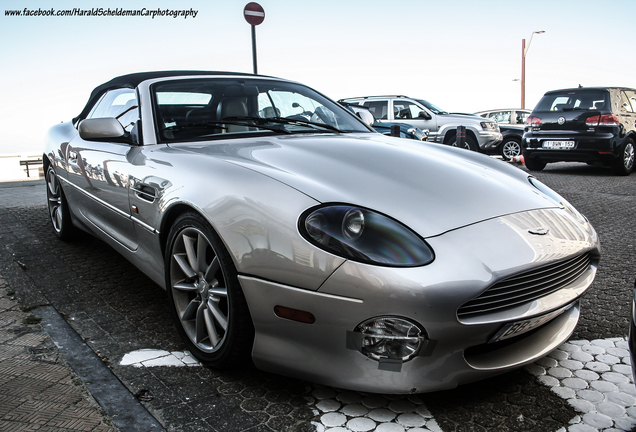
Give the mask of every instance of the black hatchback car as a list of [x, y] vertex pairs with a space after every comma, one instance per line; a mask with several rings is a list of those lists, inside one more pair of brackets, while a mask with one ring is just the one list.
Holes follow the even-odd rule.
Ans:
[[634, 170], [634, 162], [636, 135], [636, 90], [616, 87], [583, 87], [579, 88], [550, 91], [545, 94], [527, 119], [523, 139], [523, 153], [526, 167], [530, 170], [541, 171], [549, 162], [568, 161], [585, 162], [590, 164], [608, 166], [618, 175], [628, 175]]

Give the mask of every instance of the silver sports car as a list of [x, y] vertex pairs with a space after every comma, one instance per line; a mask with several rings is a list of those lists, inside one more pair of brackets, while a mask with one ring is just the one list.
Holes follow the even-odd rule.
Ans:
[[63, 241], [74, 237], [80, 229], [98, 237], [118, 251], [165, 290], [180, 333], [189, 351], [207, 366], [220, 367], [251, 361], [260, 369], [348, 389], [389, 393], [424, 392], [445, 389], [505, 372], [539, 359], [568, 339], [579, 319], [579, 300], [594, 280], [600, 253], [599, 238], [587, 219], [556, 193], [521, 170], [479, 154], [447, 146], [384, 136], [375, 132], [356, 115], [307, 86], [280, 79], [236, 73], [172, 71], [134, 74], [118, 77], [96, 88], [79, 117], [50, 129], [44, 155], [50, 217], [55, 232]]

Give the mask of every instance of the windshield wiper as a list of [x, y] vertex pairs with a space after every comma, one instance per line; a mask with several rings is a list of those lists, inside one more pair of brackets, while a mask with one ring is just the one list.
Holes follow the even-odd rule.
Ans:
[[224, 119], [233, 120], [246, 120], [253, 121], [260, 126], [265, 123], [272, 123], [293, 124], [304, 125], [313, 127], [314, 129], [318, 128], [331, 130], [336, 132], [343, 133], [343, 131], [339, 129], [334, 126], [324, 123], [320, 123], [314, 122], [307, 120], [293, 119], [280, 117], [262, 118], [258, 117], [241, 117], [237, 116], [235, 117], [227, 117]]

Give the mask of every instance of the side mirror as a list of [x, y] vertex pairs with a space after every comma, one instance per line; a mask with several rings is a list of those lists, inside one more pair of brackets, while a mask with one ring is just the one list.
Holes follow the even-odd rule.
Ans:
[[369, 126], [371, 126], [375, 123], [375, 119], [372, 113], [371, 113], [367, 110], [361, 110], [357, 112], [357, 114], [361, 119], [363, 122]]
[[431, 120], [431, 115], [424, 111], [420, 111], [418, 115], [418, 119], [419, 118], [426, 120]]
[[80, 122], [78, 129], [81, 138], [88, 141], [107, 141], [128, 142], [128, 135], [118, 120], [113, 117], [108, 118], [104, 118], [86, 119]]

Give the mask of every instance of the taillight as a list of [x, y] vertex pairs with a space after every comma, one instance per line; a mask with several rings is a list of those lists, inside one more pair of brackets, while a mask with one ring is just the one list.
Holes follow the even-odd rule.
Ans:
[[541, 124], [541, 119], [537, 117], [531, 116], [529, 116], [525, 121], [525, 125], [530, 126], [540, 126]]
[[586, 126], [616, 126], [620, 125], [620, 120], [616, 115], [612, 114], [602, 114], [604, 115], [599, 115], [588, 117], [586, 120]]

